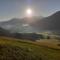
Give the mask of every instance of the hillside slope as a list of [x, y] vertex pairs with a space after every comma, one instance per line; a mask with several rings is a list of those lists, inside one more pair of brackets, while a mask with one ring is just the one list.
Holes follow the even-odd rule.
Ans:
[[[42, 19], [36, 22], [34, 26], [36, 26], [36, 28], [39, 28], [41, 30], [46, 31], [44, 30], [51, 31], [60, 32], [60, 11], [55, 12], [57, 13], [52, 14], [52, 15]], [[33, 26], [33, 25], [32, 24], [32, 26]]]
[[12, 39], [0, 38], [0, 60], [60, 60], [60, 50], [56, 49], [50, 49], [52, 48], [43, 47], [32, 43], [16, 40], [18, 39]]

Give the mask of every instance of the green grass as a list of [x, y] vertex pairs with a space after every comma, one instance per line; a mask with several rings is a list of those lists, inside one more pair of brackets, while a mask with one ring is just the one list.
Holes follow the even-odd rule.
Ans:
[[60, 60], [60, 49], [53, 49], [48, 47], [42, 46], [39, 45], [34, 43], [22, 41], [22, 40], [19, 41], [18, 39], [8, 38], [1, 38], [0, 36], [0, 60]]

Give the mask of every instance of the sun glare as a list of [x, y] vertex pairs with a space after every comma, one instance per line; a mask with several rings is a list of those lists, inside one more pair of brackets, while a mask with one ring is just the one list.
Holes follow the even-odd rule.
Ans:
[[29, 17], [32, 16], [32, 10], [31, 9], [27, 9], [26, 12], [28, 17], [29, 15]]

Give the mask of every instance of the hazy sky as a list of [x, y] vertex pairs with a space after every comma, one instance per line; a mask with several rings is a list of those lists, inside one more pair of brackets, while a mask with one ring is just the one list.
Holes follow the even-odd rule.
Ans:
[[2, 20], [6, 19], [4, 20], [16, 17], [18, 18], [23, 17], [25, 17], [26, 13], [25, 15], [25, 11], [29, 8], [31, 8], [33, 10], [34, 14], [32, 15], [41, 16], [46, 16], [50, 15], [55, 12], [60, 10], [60, 0], [0, 0], [0, 20]]

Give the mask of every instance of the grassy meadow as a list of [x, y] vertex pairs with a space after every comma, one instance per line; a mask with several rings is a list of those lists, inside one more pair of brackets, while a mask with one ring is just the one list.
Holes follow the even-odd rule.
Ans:
[[[37, 42], [39, 41], [35, 42], [34, 42], [23, 40], [25, 41], [21, 40], [12, 38], [0, 37], [0, 60], [60, 60], [60, 48], [59, 50], [58, 46], [53, 48], [52, 46], [54, 45], [54, 44], [49, 47], [45, 44], [47, 44], [49, 44], [45, 42], [45, 43], [43, 41], [39, 42], [41, 41]], [[47, 40], [46, 39], [46, 41], [47, 41]], [[51, 44], [52, 44], [52, 43], [51, 42]], [[55, 42], [55, 44], [56, 44], [56, 43]], [[52, 48], [51, 49], [51, 47], [52, 47]]]

